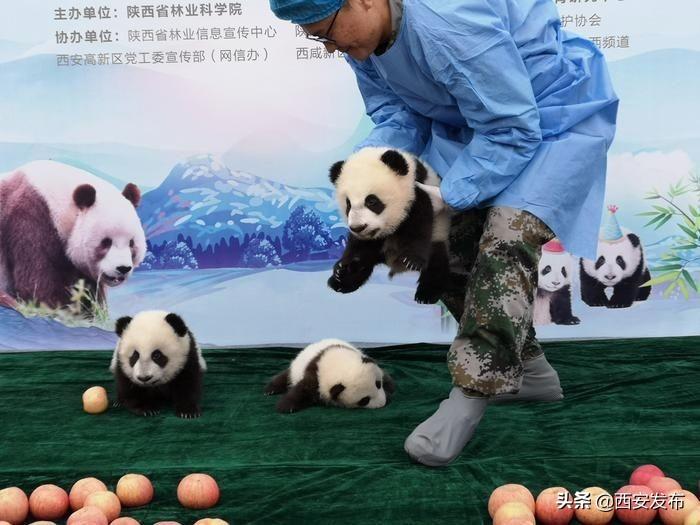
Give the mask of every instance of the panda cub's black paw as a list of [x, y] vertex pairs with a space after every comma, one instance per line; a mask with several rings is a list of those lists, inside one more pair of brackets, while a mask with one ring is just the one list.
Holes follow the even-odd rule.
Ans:
[[350, 293], [356, 291], [366, 279], [362, 274], [362, 269], [356, 261], [351, 261], [347, 263], [341, 260], [334, 265], [332, 276], [328, 279], [327, 284], [333, 290], [340, 293]]
[[177, 416], [180, 418], [185, 419], [196, 419], [202, 416], [201, 410], [197, 409], [193, 409], [195, 410], [181, 411], [177, 412]]
[[414, 296], [414, 301], [420, 304], [433, 304], [437, 303], [442, 295], [442, 291], [440, 289], [426, 286], [421, 286], [419, 285]]
[[158, 409], [145, 409], [140, 412], [142, 416], [147, 417], [152, 417], [160, 414], [160, 410]]
[[283, 397], [276, 403], [276, 410], [278, 413], [287, 414], [296, 412], [300, 409], [293, 400], [288, 397]]
[[113, 407], [116, 408], [120, 408], [122, 405], [121, 401], [117, 400], [115, 400], [112, 404]]
[[420, 271], [425, 268], [428, 262], [428, 260], [416, 254], [406, 253], [399, 256], [399, 260], [404, 267], [409, 271]]

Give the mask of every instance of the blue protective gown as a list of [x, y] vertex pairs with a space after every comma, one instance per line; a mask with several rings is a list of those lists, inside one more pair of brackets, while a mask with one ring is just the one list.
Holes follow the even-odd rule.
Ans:
[[613, 141], [618, 103], [602, 55], [592, 42], [561, 30], [559, 15], [552, 0], [405, 0], [402, 22], [396, 41], [385, 53], [362, 62], [347, 58], [356, 75], [366, 108], [376, 127], [358, 149], [365, 146], [389, 146], [414, 152], [431, 165], [442, 177], [441, 190], [444, 200], [455, 210], [500, 205], [526, 210], [545, 221], [572, 254], [595, 259], [604, 196], [607, 151]]

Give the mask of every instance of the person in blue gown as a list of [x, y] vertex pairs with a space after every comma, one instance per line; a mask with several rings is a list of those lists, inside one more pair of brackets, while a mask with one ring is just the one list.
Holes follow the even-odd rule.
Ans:
[[358, 87], [375, 128], [357, 148], [386, 145], [418, 155], [442, 176], [438, 196], [457, 213], [450, 248], [461, 255], [469, 278], [458, 301], [446, 296], [443, 301], [459, 321], [460, 328], [447, 356], [454, 387], [435, 413], [410, 434], [403, 447], [414, 461], [433, 466], [446, 465], [459, 455], [472, 436], [488, 404], [503, 399], [557, 400], [562, 397], [558, 376], [546, 360], [531, 328], [540, 246], [555, 237], [575, 256], [595, 259], [605, 188], [607, 153], [614, 137], [618, 103], [603, 55], [589, 40], [562, 30], [554, 0], [268, 0], [275, 16], [301, 26], [310, 38], [323, 43], [329, 52], [341, 51], [356, 75]]

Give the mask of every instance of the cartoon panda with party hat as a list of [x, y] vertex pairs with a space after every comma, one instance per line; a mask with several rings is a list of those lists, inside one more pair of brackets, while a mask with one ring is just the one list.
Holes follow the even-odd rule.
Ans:
[[571, 287], [573, 272], [573, 259], [558, 239], [553, 239], [542, 246], [541, 255], [538, 268], [538, 286], [534, 306], [533, 323], [540, 326], [549, 324], [568, 325], [577, 325], [581, 320], [572, 313], [572, 298]]
[[[580, 259], [581, 299], [590, 307], [627, 308], [633, 305], [635, 301], [645, 301], [651, 293], [651, 286], [640, 287], [651, 278], [640, 239], [636, 234], [623, 230], [618, 223], [617, 215], [618, 207], [611, 204], [601, 227], [597, 251], [598, 257], [595, 261]], [[612, 289], [611, 295], [606, 294], [607, 289]]]

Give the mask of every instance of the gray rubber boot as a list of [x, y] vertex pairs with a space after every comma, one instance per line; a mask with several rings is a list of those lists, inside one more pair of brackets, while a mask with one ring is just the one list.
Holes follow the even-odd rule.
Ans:
[[528, 401], [551, 402], [560, 400], [564, 397], [557, 372], [548, 362], [544, 354], [523, 363], [523, 381], [519, 392], [515, 394], [501, 394], [491, 397], [489, 402], [493, 404], [497, 404], [516, 401]]
[[428, 466], [445, 466], [459, 455], [473, 435], [488, 405], [488, 397], [467, 397], [459, 387], [453, 387], [448, 398], [441, 403], [437, 411], [429, 418], [422, 423], [409, 435], [404, 444], [404, 449], [413, 460]]

